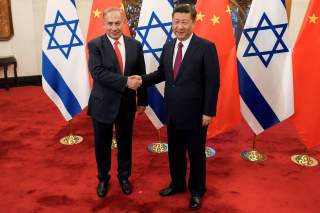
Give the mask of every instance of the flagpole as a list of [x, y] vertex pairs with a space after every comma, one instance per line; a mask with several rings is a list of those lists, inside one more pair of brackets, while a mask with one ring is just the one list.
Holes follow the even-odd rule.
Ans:
[[250, 151], [245, 151], [241, 152], [240, 156], [245, 160], [252, 162], [261, 162], [267, 159], [266, 155], [256, 150], [256, 140], [257, 136], [258, 135], [254, 134], [253, 141], [253, 149]]
[[60, 139], [60, 143], [64, 145], [73, 145], [81, 143], [83, 141], [83, 137], [76, 135], [73, 134], [72, 121], [72, 119], [68, 121], [69, 133], [69, 135], [64, 137]]
[[313, 167], [318, 166], [319, 163], [317, 159], [314, 158], [308, 154], [308, 150], [306, 147], [304, 153], [300, 154], [296, 154], [291, 156], [291, 161], [297, 165], [304, 167]]
[[161, 134], [160, 129], [157, 130], [158, 134], [158, 140], [154, 143], [152, 143], [147, 146], [147, 150], [150, 152], [159, 154], [162, 153], [168, 152], [168, 145], [167, 143], [163, 143], [161, 140]]

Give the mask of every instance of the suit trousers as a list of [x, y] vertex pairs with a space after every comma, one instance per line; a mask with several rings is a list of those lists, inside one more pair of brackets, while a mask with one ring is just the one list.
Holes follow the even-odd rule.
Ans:
[[187, 160], [186, 153], [188, 153], [190, 168], [188, 184], [189, 191], [193, 195], [201, 196], [205, 193], [206, 189], [206, 159], [205, 150], [207, 127], [198, 126], [198, 128], [186, 129], [178, 129], [171, 120], [167, 126], [168, 142], [168, 149], [170, 172], [171, 178], [171, 182], [170, 186], [177, 190], [185, 190], [186, 188]]
[[95, 150], [96, 160], [98, 172], [98, 178], [100, 181], [104, 181], [108, 182], [110, 178], [109, 172], [111, 167], [111, 149], [113, 134], [113, 126], [115, 126], [116, 133], [117, 147], [118, 173], [118, 180], [128, 179], [131, 175], [132, 159], [132, 134], [133, 128], [134, 114], [129, 116], [128, 115], [128, 110], [121, 109], [121, 106], [114, 123], [103, 123], [93, 119], [94, 134]]

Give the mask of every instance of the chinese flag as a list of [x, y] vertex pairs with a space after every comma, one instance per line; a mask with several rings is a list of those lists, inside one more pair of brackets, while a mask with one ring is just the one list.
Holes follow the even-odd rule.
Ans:
[[320, 144], [320, 131], [319, 127], [320, 117], [320, 89], [319, 85], [320, 81], [320, 60], [319, 56], [320, 52], [320, 0], [311, 0], [303, 23], [295, 45], [293, 51], [293, 67], [294, 89], [295, 109], [295, 113], [292, 119], [301, 137], [304, 144], [309, 148]]
[[[124, 10], [124, 6], [121, 0], [93, 0], [90, 19], [89, 24], [87, 36], [87, 41], [89, 41], [96, 37], [97, 37], [105, 33], [102, 16], [103, 16], [103, 11], [108, 8], [113, 7], [117, 7], [123, 10]], [[130, 35], [130, 31], [129, 30], [128, 25], [126, 25], [124, 30], [124, 34], [129, 35]]]
[[[117, 7], [124, 11], [124, 6], [121, 0], [93, 0], [89, 24], [87, 35], [87, 42], [105, 33], [105, 31], [103, 23], [103, 11], [108, 8], [113, 7]], [[124, 29], [124, 34], [126, 35], [130, 35], [130, 33], [128, 25], [126, 25]], [[92, 86], [93, 81], [90, 75], [90, 82]], [[88, 48], [87, 50], [87, 57], [88, 55]]]
[[231, 11], [228, 5], [229, 1], [227, 0], [198, 0], [196, 6], [197, 11], [198, 13], [194, 32], [198, 35], [211, 41], [216, 45], [219, 58], [220, 68], [220, 88], [217, 106], [217, 113], [208, 129], [208, 133], [207, 134], [209, 138], [214, 136], [238, 124], [240, 120], [240, 106], [237, 71], [236, 60], [236, 48], [231, 19]]

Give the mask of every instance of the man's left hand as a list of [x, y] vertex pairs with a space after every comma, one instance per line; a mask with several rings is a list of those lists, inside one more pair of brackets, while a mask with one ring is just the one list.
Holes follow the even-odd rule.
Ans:
[[202, 125], [204, 126], [208, 126], [212, 120], [212, 117], [211, 116], [203, 115], [202, 120]]

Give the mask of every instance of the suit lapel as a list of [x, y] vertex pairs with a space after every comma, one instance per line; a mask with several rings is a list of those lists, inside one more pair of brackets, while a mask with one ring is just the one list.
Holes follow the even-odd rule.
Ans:
[[116, 67], [118, 72], [120, 72], [120, 68], [117, 58], [116, 54], [114, 50], [113, 46], [107, 36], [105, 36], [107, 35], [103, 36], [102, 41], [104, 48], [105, 51], [107, 56], [111, 56], [110, 57], [112, 61], [114, 65], [115, 64]]
[[174, 52], [175, 44], [177, 39], [175, 38], [173, 42], [171, 42], [168, 48], [168, 52], [169, 51], [167, 54], [169, 58], [169, 66], [171, 69], [170, 68], [171, 73], [169, 74], [170, 80], [172, 83], [173, 81], [173, 60]]
[[124, 75], [127, 76], [131, 73], [128, 73], [128, 62], [130, 59], [128, 58], [132, 55], [129, 54], [129, 50], [131, 47], [130, 48], [130, 43], [127, 37], [125, 36], [123, 36], [124, 40], [125, 50], [125, 64]]
[[182, 61], [178, 74], [175, 80], [176, 81], [178, 80], [181, 75], [182, 75], [185, 70], [185, 68], [190, 61], [192, 61], [192, 57], [194, 53], [197, 49], [197, 45], [198, 47], [196, 40], [197, 38], [195, 34], [194, 33], [189, 44], [188, 49], [187, 49]]

